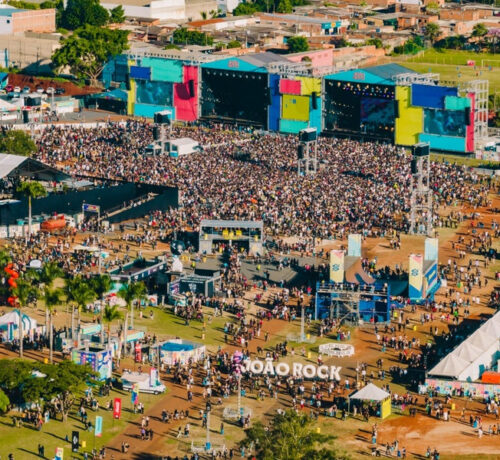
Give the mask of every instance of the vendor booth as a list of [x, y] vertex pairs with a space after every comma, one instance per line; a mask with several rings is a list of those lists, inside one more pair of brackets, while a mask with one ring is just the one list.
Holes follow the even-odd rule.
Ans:
[[[19, 310], [16, 309], [0, 317], [0, 335], [3, 341], [9, 342], [19, 338]], [[23, 313], [22, 315], [23, 325], [23, 333], [24, 337], [28, 336], [32, 339], [35, 332], [43, 333], [44, 326], [38, 326], [36, 320]]]
[[74, 363], [82, 365], [89, 364], [93, 370], [99, 375], [96, 377], [100, 380], [105, 380], [111, 377], [112, 371], [112, 354], [111, 350], [96, 346], [91, 346], [78, 349], [74, 349], [72, 352], [72, 360]]
[[375, 415], [383, 419], [391, 414], [391, 399], [390, 394], [371, 383], [368, 383], [365, 387], [349, 396], [349, 411], [354, 404], [361, 406], [364, 404], [368, 404], [371, 415]]
[[206, 351], [205, 345], [200, 344], [181, 339], [172, 339], [174, 340], [169, 340], [160, 344], [160, 358], [162, 363], [168, 365], [173, 365], [178, 363], [183, 364], [187, 363], [190, 360], [194, 362], [204, 359]]

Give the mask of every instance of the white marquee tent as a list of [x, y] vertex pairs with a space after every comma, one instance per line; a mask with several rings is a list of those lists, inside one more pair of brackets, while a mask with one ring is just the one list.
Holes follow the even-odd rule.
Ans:
[[[0, 331], [6, 331], [7, 333], [6, 339], [13, 340], [13, 338], [18, 338], [18, 333], [14, 334], [14, 331], [17, 331], [19, 326], [19, 311], [20, 310], [16, 309], [0, 317]], [[22, 315], [23, 325], [23, 331], [25, 335], [29, 335], [29, 333], [37, 328], [37, 321], [34, 319], [23, 313]]]
[[494, 365], [498, 352], [500, 352], [500, 310], [476, 331], [453, 350], [428, 372], [428, 377], [442, 377], [464, 381], [474, 381], [479, 379], [483, 371], [489, 369]]

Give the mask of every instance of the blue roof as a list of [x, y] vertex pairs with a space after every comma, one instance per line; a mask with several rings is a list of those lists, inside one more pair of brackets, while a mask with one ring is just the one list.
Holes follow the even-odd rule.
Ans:
[[351, 70], [329, 75], [324, 78], [330, 80], [347, 81], [352, 82], [373, 84], [394, 85], [393, 77], [405, 73], [415, 73], [415, 72], [405, 67], [395, 64], [387, 64], [368, 68]]
[[247, 62], [240, 58], [234, 58], [230, 58], [202, 64], [202, 68], [237, 71], [248, 72], [253, 72], [266, 73], [267, 69], [263, 66], [257, 66], [251, 63]]
[[11, 17], [13, 13], [14, 13], [26, 11], [29, 11], [25, 9], [11, 8], [0, 8], [0, 16], [6, 16]]

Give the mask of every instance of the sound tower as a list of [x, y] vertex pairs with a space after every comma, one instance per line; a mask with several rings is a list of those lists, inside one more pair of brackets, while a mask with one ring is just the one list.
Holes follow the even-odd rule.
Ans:
[[304, 157], [304, 147], [303, 145], [299, 145], [297, 151], [297, 156], [298, 160], [302, 160]]
[[465, 125], [469, 126], [470, 124], [470, 120], [471, 112], [470, 107], [466, 107], [464, 112], [465, 120]]
[[411, 162], [411, 174], [413, 175], [417, 174], [418, 170], [417, 164], [417, 160], [416, 159], [412, 159]]
[[27, 110], [23, 110], [22, 115], [23, 113], [23, 123], [27, 124], [28, 122], [29, 124], [29, 111]]
[[195, 80], [191, 79], [188, 81], [188, 85], [189, 97], [191, 98], [195, 97], [195, 90], [194, 81]]
[[316, 92], [312, 92], [312, 109], [315, 110], [318, 108], [317, 98], [317, 94]]
[[156, 126], [154, 126], [153, 129], [153, 138], [156, 142], [156, 140], [160, 140], [161, 136], [161, 132], [160, 127]]
[[421, 143], [413, 145], [413, 153], [412, 151], [413, 156], [421, 157], [422, 156], [428, 156], [430, 153], [430, 148], [428, 143]]

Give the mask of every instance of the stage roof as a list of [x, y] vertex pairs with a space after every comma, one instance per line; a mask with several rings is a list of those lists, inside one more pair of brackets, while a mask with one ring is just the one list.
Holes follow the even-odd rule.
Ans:
[[290, 61], [280, 55], [269, 52], [259, 53], [249, 54], [244, 56], [234, 57], [208, 63], [202, 64], [202, 68], [237, 71], [266, 73], [269, 65], [273, 63], [290, 63]]
[[39, 180], [58, 180], [67, 179], [71, 176], [65, 173], [34, 159], [23, 156], [0, 153], [0, 178], [11, 176], [34, 177]]
[[346, 81], [360, 83], [390, 85], [394, 85], [393, 77], [406, 73], [417, 73], [409, 69], [398, 64], [387, 64], [378, 66], [361, 69], [355, 69], [325, 76], [325, 79], [332, 80]]

